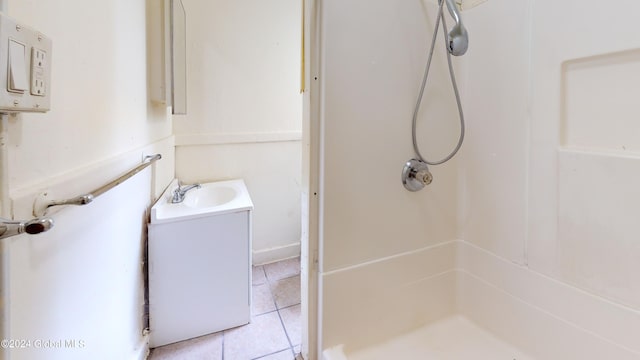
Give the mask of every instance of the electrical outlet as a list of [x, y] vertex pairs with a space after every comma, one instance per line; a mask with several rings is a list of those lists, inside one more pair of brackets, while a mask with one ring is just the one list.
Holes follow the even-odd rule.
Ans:
[[46, 60], [46, 52], [42, 50], [32, 46], [31, 63], [31, 94], [37, 96], [45, 96], [46, 92], [46, 80], [45, 74]]

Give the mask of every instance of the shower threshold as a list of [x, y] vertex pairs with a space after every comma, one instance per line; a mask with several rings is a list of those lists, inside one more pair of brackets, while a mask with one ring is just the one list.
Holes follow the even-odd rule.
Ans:
[[341, 345], [324, 351], [323, 356], [325, 360], [377, 360], [400, 359], [447, 360], [492, 359], [523, 360], [536, 360], [531, 356], [526, 354], [521, 350], [499, 338], [462, 316], [452, 316], [391, 339], [379, 344], [350, 353], [344, 354]]

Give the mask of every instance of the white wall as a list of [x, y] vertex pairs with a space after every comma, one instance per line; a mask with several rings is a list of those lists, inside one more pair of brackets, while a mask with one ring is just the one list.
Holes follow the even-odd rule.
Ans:
[[[456, 238], [457, 199], [456, 160], [431, 169], [434, 175], [433, 184], [414, 194], [403, 187], [400, 177], [404, 163], [415, 156], [411, 145], [411, 117], [422, 78], [435, 17], [436, 6], [415, 1], [356, 0], [352, 1], [327, 0], [320, 3], [320, 105], [320, 166], [320, 277], [322, 282], [321, 349], [342, 343], [356, 348], [380, 340], [382, 333], [397, 334], [451, 313], [454, 302], [453, 283], [448, 275], [436, 276], [453, 268], [453, 258], [431, 248]], [[431, 79], [425, 95], [418, 127], [422, 152], [435, 159], [447, 154], [457, 141], [458, 119], [442, 46], [438, 46], [431, 71]], [[426, 261], [435, 266], [422, 267]], [[435, 305], [425, 309], [426, 303]]]
[[16, 189], [38, 182], [44, 177], [77, 168], [145, 145], [171, 134], [171, 124], [166, 118], [164, 108], [153, 108], [147, 100], [147, 82], [145, 1], [116, 1], [91, 5], [82, 1], [73, 1], [61, 5], [54, 2], [37, 2], [9, 1], [9, 15], [47, 34], [53, 39], [52, 110], [44, 115], [32, 114], [20, 115], [21, 120], [10, 121], [11, 144], [10, 160], [12, 165], [11, 188]]
[[174, 117], [174, 132], [176, 136], [176, 176], [185, 182], [203, 182], [243, 177], [254, 202], [253, 263], [258, 264], [300, 255], [300, 206], [302, 99], [300, 88], [301, 2], [297, 0], [260, 0], [222, 1], [183, 0], [187, 16], [187, 49], [188, 115]]
[[[163, 160], [84, 207], [65, 207], [52, 214], [56, 226], [48, 232], [37, 236], [20, 236], [9, 239], [4, 261], [9, 264], [9, 291], [4, 310], [9, 314], [9, 338], [33, 340], [31, 349], [15, 349], [3, 354], [3, 359], [138, 359], [145, 355], [146, 345], [143, 335], [143, 277], [141, 265], [147, 208], [173, 177], [173, 141], [170, 121], [164, 108], [152, 107], [147, 96], [146, 2], [125, 0], [94, 2], [70, 0], [63, 3], [52, 1], [9, 1], [9, 15], [45, 33], [53, 39], [51, 95], [51, 111], [45, 114], [21, 114], [9, 120], [9, 182], [14, 217], [20, 219], [30, 218], [32, 201], [39, 192], [47, 191], [51, 197], [62, 199], [75, 196], [94, 189], [140, 163], [143, 154], [162, 152]], [[36, 349], [35, 340], [83, 340], [84, 348]]]

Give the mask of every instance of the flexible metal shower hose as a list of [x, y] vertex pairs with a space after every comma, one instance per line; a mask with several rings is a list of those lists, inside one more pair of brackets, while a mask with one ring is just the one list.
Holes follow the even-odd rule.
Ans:
[[449, 72], [453, 87], [459, 115], [460, 125], [460, 135], [456, 146], [451, 153], [444, 158], [438, 161], [430, 161], [424, 158], [421, 154], [418, 147], [416, 131], [418, 114], [427, 81], [429, 71], [433, 55], [439, 26], [441, 19], [445, 41], [445, 48], [449, 41], [446, 26], [445, 18], [443, 16], [443, 9], [444, 1], [440, 1], [437, 19], [433, 35], [428, 59], [424, 74], [422, 83], [418, 98], [414, 110], [412, 122], [412, 137], [414, 150], [419, 159], [429, 165], [437, 165], [445, 163], [456, 155], [463, 143], [465, 132], [465, 125], [463, 112], [459, 93], [454, 73], [451, 59], [451, 55], [448, 50], [446, 52]]

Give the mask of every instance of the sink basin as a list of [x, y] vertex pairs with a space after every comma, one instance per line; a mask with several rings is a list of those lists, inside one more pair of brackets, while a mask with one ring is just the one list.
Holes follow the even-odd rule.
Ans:
[[202, 183], [200, 188], [192, 189], [187, 192], [183, 202], [174, 204], [171, 200], [173, 192], [177, 187], [177, 180], [174, 180], [154, 205], [151, 210], [151, 223], [160, 223], [201, 217], [213, 214], [220, 214], [254, 209], [251, 199], [243, 179], [232, 180]]
[[184, 201], [184, 205], [195, 208], [217, 207], [227, 203], [235, 199], [238, 195], [237, 190], [230, 186], [218, 185], [216, 183], [204, 184], [201, 188], [191, 190], [187, 193]]

